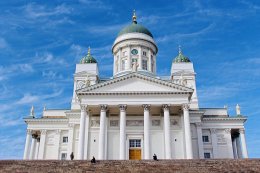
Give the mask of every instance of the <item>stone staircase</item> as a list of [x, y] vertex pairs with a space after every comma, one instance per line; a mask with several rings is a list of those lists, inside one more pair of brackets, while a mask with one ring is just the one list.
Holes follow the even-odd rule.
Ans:
[[90, 163], [90, 161], [77, 161], [79, 160], [71, 161], [45, 160], [23, 161], [25, 160], [4, 160], [0, 161], [0, 173], [65, 173], [69, 172], [78, 173], [99, 172], [106, 173], [115, 173], [119, 172], [130, 173], [140, 172], [145, 173], [152, 173], [156, 172], [165, 173], [171, 172], [178, 173], [240, 173], [260, 173], [260, 159], [236, 159], [238, 160], [230, 159], [216, 159], [186, 160], [163, 160], [155, 161], [151, 160], [131, 161], [107, 160], [101, 161], [97, 160], [95, 164]]

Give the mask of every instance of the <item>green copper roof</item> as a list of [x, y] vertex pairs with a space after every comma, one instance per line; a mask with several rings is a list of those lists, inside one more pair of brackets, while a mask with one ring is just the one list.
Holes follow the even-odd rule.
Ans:
[[153, 36], [149, 30], [143, 26], [139, 24], [137, 24], [137, 22], [136, 18], [137, 18], [135, 14], [135, 10], [132, 18], [132, 24], [129, 25], [124, 28], [119, 32], [118, 36], [120, 36], [124, 34], [131, 33], [141, 33], [151, 36], [153, 39]]
[[153, 36], [149, 30], [143, 26], [134, 22], [132, 24], [127, 26], [120, 31], [118, 35], [118, 36], [129, 33], [141, 33], [151, 36], [153, 39]]
[[85, 56], [80, 60], [80, 64], [95, 63], [97, 63], [96, 59], [92, 56], [90, 52], [90, 47], [88, 50], [88, 54]]
[[179, 52], [178, 57], [177, 55], [173, 61], [173, 63], [184, 63], [182, 62], [186, 63], [191, 62], [189, 58], [183, 55], [180, 46], [179, 48]]

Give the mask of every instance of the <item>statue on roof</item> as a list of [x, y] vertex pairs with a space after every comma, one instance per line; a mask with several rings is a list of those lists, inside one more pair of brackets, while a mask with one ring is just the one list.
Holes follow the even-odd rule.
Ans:
[[30, 112], [30, 117], [31, 115], [34, 119], [34, 106], [32, 106]]
[[236, 113], [237, 115], [241, 115], [241, 112], [240, 107], [237, 103], [236, 108]]

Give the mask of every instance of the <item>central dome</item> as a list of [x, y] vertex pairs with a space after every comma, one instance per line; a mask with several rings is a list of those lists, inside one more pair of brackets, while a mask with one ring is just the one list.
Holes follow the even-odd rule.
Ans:
[[137, 22], [135, 12], [134, 13], [134, 14], [132, 18], [132, 24], [129, 25], [124, 28], [119, 32], [118, 36], [120, 36], [124, 34], [133, 33], [142, 33], [148, 35], [153, 38], [153, 36], [149, 30], [143, 26], [139, 24], [137, 24]]
[[149, 30], [143, 26], [139, 24], [136, 23], [138, 22], [133, 22], [133, 23], [129, 25], [124, 28], [119, 32], [118, 36], [120, 36], [124, 34], [131, 33], [142, 33], [148, 35], [153, 38], [153, 36]]

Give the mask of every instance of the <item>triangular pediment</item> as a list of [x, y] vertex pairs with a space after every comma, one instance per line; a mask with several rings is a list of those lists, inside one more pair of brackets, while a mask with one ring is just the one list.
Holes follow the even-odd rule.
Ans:
[[182, 93], [192, 93], [193, 89], [168, 81], [165, 81], [157, 78], [137, 73], [131, 73], [126, 75], [115, 78], [101, 83], [78, 90], [77, 93], [89, 93], [87, 92], [95, 93], [114, 92], [112, 93], [118, 92], [122, 93], [123, 92], [127, 93], [130, 92], [161, 92]]

